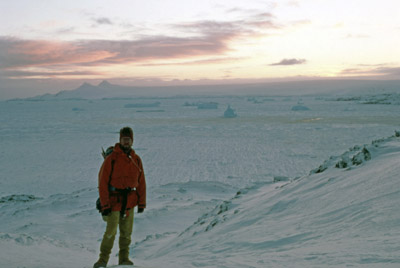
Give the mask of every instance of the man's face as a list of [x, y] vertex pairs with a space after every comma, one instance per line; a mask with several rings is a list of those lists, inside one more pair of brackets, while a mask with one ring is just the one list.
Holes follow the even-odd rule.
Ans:
[[121, 146], [127, 149], [130, 148], [131, 148], [132, 144], [133, 144], [133, 140], [129, 137], [121, 137], [120, 142]]

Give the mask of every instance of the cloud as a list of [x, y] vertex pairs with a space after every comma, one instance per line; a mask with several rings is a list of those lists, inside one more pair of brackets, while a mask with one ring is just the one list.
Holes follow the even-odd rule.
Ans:
[[99, 18], [93, 18], [93, 21], [99, 25], [111, 25], [115, 24], [111, 21], [111, 19], [105, 17], [101, 17]]
[[[267, 35], [267, 30], [281, 28], [274, 20], [272, 14], [257, 12], [247, 19], [227, 21], [218, 21], [204, 20], [168, 25], [168, 29], [178, 34], [170, 35], [141, 36], [134, 40], [86, 40], [64, 41], [36, 40], [27, 40], [0, 36], [0, 71], [22, 71], [27, 72], [32, 71], [33, 76], [39, 67], [40, 72], [59, 72], [63, 66], [67, 71], [73, 68], [78, 69], [85, 66], [101, 66], [115, 64], [134, 64], [138, 65], [153, 64], [166, 64], [168, 60], [175, 60], [203, 64], [218, 63], [220, 60], [208, 60], [206, 59], [229, 58], [229, 52], [233, 51], [232, 42], [240, 40], [246, 40], [251, 37], [258, 37]], [[110, 25], [114, 23], [109, 19], [102, 17], [93, 19], [98, 25]], [[73, 32], [75, 28], [65, 28], [60, 31]]]
[[[68, 71], [72, 69], [79, 70], [86, 66], [102, 66], [114, 64], [123, 64], [134, 63], [138, 65], [149, 63], [158, 63], [162, 64], [164, 60], [172, 60], [196, 58], [196, 56], [220, 56], [230, 50], [228, 43], [234, 37], [230, 34], [218, 33], [213, 33], [206, 36], [180, 38], [176, 37], [160, 36], [131, 41], [123, 40], [109, 41], [111, 40], [88, 40], [82, 41], [60, 42], [41, 40], [24, 40], [0, 37], [0, 72], [4, 74], [8, 74], [12, 77], [18, 76], [22, 77], [29, 76], [28, 72], [31, 72], [31, 76], [44, 75], [51, 77], [51, 71], [57, 76], [64, 67], [64, 71]], [[40, 74], [36, 73], [39, 68]]]
[[75, 27], [63, 27], [65, 28], [60, 28], [56, 30], [55, 29], [55, 34], [60, 35], [68, 34], [73, 33], [77, 30], [76, 29]]
[[277, 66], [284, 65], [282, 66], [294, 65], [303, 64], [307, 62], [305, 59], [296, 59], [292, 58], [294, 59], [284, 59], [277, 63], [270, 64], [270, 66]]
[[[366, 68], [353, 68], [345, 69], [340, 72], [340, 75], [351, 76], [369, 76], [380, 77], [384, 76], [388, 78], [396, 79], [400, 79], [400, 67], [384, 67], [368, 68], [369, 65], [367, 65]], [[376, 65], [379, 66], [381, 65]]]
[[380, 68], [377, 70], [380, 74], [381, 73], [385, 75], [394, 76], [400, 77], [400, 67], [385, 67], [384, 68]]
[[233, 57], [217, 57], [213, 58], [210, 58], [198, 60], [183, 60], [175, 62], [161, 63], [145, 63], [140, 66], [165, 66], [180, 65], [178, 66], [187, 65], [196, 65], [209, 64], [213, 64], [230, 63], [238, 61], [243, 60], [243, 58]]
[[95, 76], [102, 75], [101, 73], [92, 71], [59, 71], [55, 70], [51, 71], [30, 71], [10, 70], [6, 70], [4, 71], [0, 71], [0, 77], [5, 77], [14, 79], [19, 78], [45, 77], [47, 78], [62, 77], [87, 76]]
[[63, 42], [59, 42], [40, 40], [24, 40], [0, 37], [0, 70], [11, 70], [20, 68], [41, 67], [55, 68], [54, 66], [72, 65], [79, 66], [128, 63], [142, 63], [151, 60], [174, 59], [208, 55], [220, 55], [229, 50], [228, 41], [234, 36], [227, 34], [215, 33], [207, 36], [182, 38], [174, 37], [161, 36], [132, 41], [122, 40], [113, 41], [107, 40], [94, 40]]
[[210, 55], [223, 54], [229, 50], [227, 42], [231, 36], [221, 35], [212, 35], [213, 36], [179, 38], [177, 37], [159, 36], [135, 41], [125, 41], [93, 40], [82, 42], [81, 44], [87, 51], [106, 51], [113, 56], [100, 59], [91, 63], [96, 64], [107, 64], [130, 63], [141, 63], [156, 60], [175, 59]]
[[76, 64], [88, 62], [94, 62], [115, 56], [117, 54], [103, 49], [93, 50], [78, 43], [70, 42], [60, 42], [40, 40], [23, 40], [12, 38], [0, 38], [0, 69], [9, 69], [21, 67], [34, 67], [65, 64]]
[[[174, 29], [182, 31], [187, 35], [183, 37], [159, 36], [144, 37], [136, 40], [92, 40], [61, 42], [42, 40], [23, 40], [14, 38], [0, 37], [0, 68], [10, 68], [51, 65], [58, 64], [107, 64], [129, 62], [140, 62], [152, 60], [184, 58], [200, 56], [219, 56], [231, 51], [230, 42], [239, 38], [251, 35], [257, 36], [261, 35], [260, 30], [278, 27], [273, 22], [268, 20], [255, 19], [250, 21], [233, 21], [229, 22], [207, 21], [201, 21], [170, 26]], [[260, 14], [260, 17], [270, 18], [269, 14]]]

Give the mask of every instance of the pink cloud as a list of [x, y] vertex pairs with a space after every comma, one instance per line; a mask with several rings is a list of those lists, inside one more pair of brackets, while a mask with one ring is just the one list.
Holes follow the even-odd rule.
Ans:
[[184, 60], [184, 59], [180, 61], [171, 63], [145, 63], [140, 66], [163, 66], [170, 65], [168, 66], [177, 65], [181, 66], [184, 65], [195, 65], [210, 64], [214, 64], [229, 63], [236, 62], [240, 60], [243, 60], [243, 58], [227, 57], [214, 57], [216, 58], [212, 58], [197, 60]]
[[33, 67], [38, 67], [58, 65], [91, 65], [114, 64], [134, 62], [138, 63], [156, 59], [167, 59], [188, 58], [198, 56], [203, 56], [222, 55], [230, 50], [228, 42], [235, 37], [231, 34], [221, 33], [215, 33], [204, 36], [181, 38], [176, 37], [160, 36], [133, 41], [121, 40], [112, 41], [108, 40], [94, 40], [67, 42], [60, 42], [36, 40], [25, 40], [5, 38], [0, 38], [0, 69], [7, 69]]
[[95, 76], [102, 75], [102, 73], [91, 71], [56, 71], [58, 70], [50, 71], [30, 71], [10, 70], [7, 70], [0, 72], [0, 76], [2, 76], [12, 78], [19, 78], [40, 77], [72, 77], [79, 76], [77, 77], [86, 76]]
[[[272, 13], [257, 13], [245, 20], [227, 21], [200, 21], [169, 26], [174, 30], [182, 32], [184, 37], [158, 36], [146, 37], [135, 40], [87, 40], [67, 41], [25, 40], [0, 36], [0, 71], [9, 70], [25, 70], [29, 67], [41, 68], [50, 72], [64, 66], [67, 71], [73, 68], [77, 69], [83, 66], [99, 66], [113, 64], [133, 63], [138, 64], [162, 64], [159, 60], [174, 59], [184, 59], [188, 62], [198, 61], [199, 56], [210, 58], [225, 57], [232, 49], [230, 45], [232, 41], [245, 37], [248, 38], [253, 36], [257, 37], [265, 34], [264, 30], [280, 28], [273, 20]], [[97, 22], [101, 24], [108, 24], [112, 22], [106, 18], [100, 18]], [[197, 64], [209, 64], [213, 61], [201, 61]]]
[[37, 40], [23, 40], [7, 38], [0, 38], [0, 69], [8, 69], [24, 67], [33, 67], [48, 66], [62, 64], [77, 64], [81, 63], [94, 62], [115, 56], [117, 54], [103, 50], [89, 50], [85, 47], [78, 44], [67, 42], [60, 42]]

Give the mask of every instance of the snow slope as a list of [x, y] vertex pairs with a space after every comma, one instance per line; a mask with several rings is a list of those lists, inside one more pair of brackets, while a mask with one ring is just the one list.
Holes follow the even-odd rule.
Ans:
[[[351, 164], [346, 168], [336, 168], [333, 160], [324, 172], [311, 174], [292, 181], [261, 185], [239, 191], [234, 197], [221, 203], [213, 210], [203, 215], [191, 226], [184, 231], [174, 236], [161, 236], [141, 242], [133, 249], [141, 258], [154, 260], [160, 267], [309, 267], [400, 267], [399, 245], [400, 239], [400, 212], [397, 206], [400, 201], [400, 183], [398, 175], [400, 171], [400, 140], [397, 136], [375, 142], [371, 145], [364, 147], [371, 153], [371, 159], [357, 165]], [[351, 151], [353, 155], [362, 154], [361, 150]], [[339, 161], [349, 155], [347, 153], [337, 158]]]

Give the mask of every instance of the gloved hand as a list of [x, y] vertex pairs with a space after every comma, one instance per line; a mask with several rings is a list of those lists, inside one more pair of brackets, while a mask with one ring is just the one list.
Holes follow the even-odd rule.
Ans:
[[144, 212], [144, 208], [138, 208], [137, 212], [139, 213], [143, 213]]
[[108, 209], [104, 209], [102, 212], [102, 216], [109, 216], [107, 215], [111, 214], [111, 208], [106, 208]]

